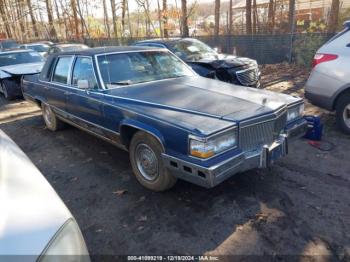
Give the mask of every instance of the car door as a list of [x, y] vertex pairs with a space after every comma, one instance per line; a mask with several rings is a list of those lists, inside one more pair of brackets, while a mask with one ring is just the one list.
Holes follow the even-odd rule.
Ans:
[[[91, 130], [96, 133], [101, 133], [100, 129], [102, 121], [102, 105], [100, 101], [102, 95], [99, 90], [93, 66], [92, 58], [88, 56], [77, 56], [74, 63], [71, 75], [71, 87], [66, 94], [66, 101], [67, 110], [70, 115], [71, 120], [83, 127]], [[78, 84], [80, 80], [88, 83], [88, 88], [81, 89]]]
[[47, 93], [47, 101], [50, 106], [59, 114], [64, 114], [66, 111], [66, 93], [69, 89], [69, 77], [74, 57], [72, 55], [68, 56], [61, 56], [57, 57], [55, 65], [53, 71], [50, 83], [45, 84], [45, 89], [47, 90], [46, 95]]

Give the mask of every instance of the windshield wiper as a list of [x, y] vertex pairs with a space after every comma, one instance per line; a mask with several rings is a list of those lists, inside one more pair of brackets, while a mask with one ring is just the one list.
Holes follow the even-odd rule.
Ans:
[[112, 82], [109, 84], [116, 85], [128, 85], [132, 84], [132, 81], [130, 80], [124, 80], [126, 81]]

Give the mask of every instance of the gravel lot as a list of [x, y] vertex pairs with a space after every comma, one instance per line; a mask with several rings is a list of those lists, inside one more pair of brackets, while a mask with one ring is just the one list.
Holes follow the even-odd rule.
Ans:
[[[9, 103], [0, 96], [0, 126], [25, 152], [53, 186], [76, 218], [82, 230], [91, 255], [128, 255], [132, 254], [195, 255], [207, 254], [216, 255], [233, 255], [241, 260], [261, 258], [254, 255], [265, 255], [282, 260], [293, 259], [300, 255], [306, 255], [300, 261], [350, 261], [350, 137], [342, 134], [335, 129], [334, 115], [307, 104], [307, 112], [321, 114], [325, 127], [324, 140], [335, 145], [331, 151], [323, 152], [309, 145], [306, 140], [298, 140], [291, 147], [289, 156], [281, 160], [268, 170], [255, 170], [239, 174], [213, 189], [206, 189], [181, 181], [170, 191], [163, 193], [152, 193], [138, 184], [132, 173], [127, 153], [112, 146], [73, 127], [54, 133], [46, 130], [39, 109], [33, 105], [20, 100]], [[263, 67], [263, 85], [268, 89], [286, 93], [302, 95], [304, 82], [308, 75], [307, 70], [282, 64]], [[93, 260], [101, 260], [95, 256]]]

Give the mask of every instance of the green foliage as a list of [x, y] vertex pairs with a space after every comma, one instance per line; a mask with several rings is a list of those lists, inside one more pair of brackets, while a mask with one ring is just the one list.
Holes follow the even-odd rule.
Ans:
[[316, 52], [332, 35], [326, 34], [299, 34], [301, 35], [296, 35], [293, 42], [293, 59], [296, 64], [307, 67], [310, 67], [314, 56]]

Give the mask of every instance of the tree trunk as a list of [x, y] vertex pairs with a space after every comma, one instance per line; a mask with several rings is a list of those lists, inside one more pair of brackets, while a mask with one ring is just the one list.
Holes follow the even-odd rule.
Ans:
[[88, 36], [88, 38], [90, 38], [90, 34], [84, 18], [84, 16], [82, 12], [79, 0], [77, 1], [78, 13], [79, 14], [81, 23], [82, 36], [84, 39], [84, 29]]
[[339, 0], [332, 0], [332, 2], [330, 14], [328, 22], [328, 33], [335, 33], [337, 30], [339, 14], [339, 4], [340, 6]]
[[162, 21], [161, 11], [160, 4], [159, 0], [157, 0], [157, 11], [158, 17], [159, 29], [160, 35], [163, 39]]
[[167, 5], [167, 0], [163, 0], [163, 11], [162, 9], [163, 15], [163, 34], [165, 38], [168, 38], [169, 37], [168, 32], [168, 22]]
[[122, 30], [122, 34], [124, 34], [125, 28], [125, 22], [126, 6], [126, 0], [122, 0], [121, 4], [122, 12], [121, 20]]
[[232, 16], [233, 16], [232, 12], [233, 14], [232, 9], [232, 0], [230, 0], [229, 3], [229, 21], [228, 32], [230, 36], [233, 32], [233, 23], [232, 18], [233, 20]]
[[273, 33], [274, 31], [275, 18], [274, 5], [274, 0], [270, 0], [269, 2], [268, 9], [268, 32]]
[[109, 20], [106, 1], [107, 0], [103, 0], [103, 4], [104, 18], [104, 22], [107, 33], [107, 37], [110, 38], [111, 36], [110, 31]]
[[257, 4], [256, 0], [253, 0], [253, 26], [252, 30], [253, 34], [256, 34], [257, 32], [257, 26], [258, 22], [257, 21], [258, 17], [257, 10]]
[[36, 18], [35, 18], [32, 6], [31, 0], [27, 0], [27, 5], [30, 16], [31, 17], [32, 25], [35, 37], [39, 37], [39, 33], [38, 32]]
[[288, 28], [289, 32], [291, 32], [292, 33], [294, 26], [293, 22], [294, 24], [295, 8], [295, 0], [289, 0], [289, 5], [288, 22]]
[[189, 37], [188, 16], [187, 18], [187, 0], [181, 0], [181, 14], [182, 16], [181, 21], [182, 33], [182, 37]]
[[76, 0], [71, 0], [70, 2], [73, 15], [74, 23], [75, 36], [78, 40], [80, 38], [79, 33], [79, 24], [77, 12], [77, 7]]
[[220, 24], [220, 0], [215, 0], [215, 19], [214, 34], [217, 38], [219, 34]]
[[117, 24], [116, 9], [116, 5], [115, 0], [110, 0], [111, 4], [112, 15], [113, 27], [114, 35], [117, 39], [118, 37]]
[[246, 33], [250, 35], [252, 34], [252, 18], [251, 20], [252, 9], [251, 0], [246, 0]]
[[46, 7], [47, 11], [47, 16], [49, 24], [49, 31], [50, 37], [54, 37], [52, 38], [57, 39], [57, 33], [54, 26], [53, 16], [52, 11], [51, 0], [45, 0]]
[[5, 9], [5, 5], [4, 0], [0, 0], [0, 12], [1, 18], [5, 28], [6, 33], [8, 38], [12, 38], [13, 37], [12, 34], [8, 19]]

